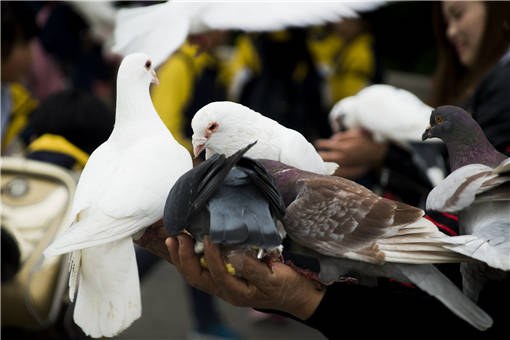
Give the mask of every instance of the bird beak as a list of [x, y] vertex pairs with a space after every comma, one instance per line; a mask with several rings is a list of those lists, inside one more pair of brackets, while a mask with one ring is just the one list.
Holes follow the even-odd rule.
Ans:
[[152, 79], [151, 83], [154, 83], [155, 85], [159, 85], [159, 81], [157, 77], [156, 73], [153, 69], [152, 71]]
[[429, 125], [424, 132], [422, 136], [422, 141], [424, 141], [429, 138], [432, 138], [431, 131], [431, 126]]
[[206, 144], [208, 140], [206, 137], [196, 137], [194, 134], [192, 137], [193, 152], [195, 156], [195, 158], [199, 156], [202, 153], [206, 146]]

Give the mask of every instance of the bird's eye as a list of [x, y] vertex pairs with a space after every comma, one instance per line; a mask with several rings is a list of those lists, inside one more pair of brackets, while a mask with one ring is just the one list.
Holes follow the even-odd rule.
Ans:
[[151, 61], [149, 60], [147, 60], [145, 64], [145, 67], [148, 71], [150, 69], [151, 65]]
[[210, 130], [215, 130], [217, 127], [217, 123], [212, 123], [209, 127]]
[[443, 119], [442, 118], [440, 115], [436, 115], [435, 118], [435, 122], [437, 123], [441, 123]]

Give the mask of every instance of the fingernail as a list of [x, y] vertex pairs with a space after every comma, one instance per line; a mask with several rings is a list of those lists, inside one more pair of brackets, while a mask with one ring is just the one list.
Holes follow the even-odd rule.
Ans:
[[167, 239], [166, 237], [165, 244], [168, 248], [169, 247], [170, 247], [172, 237], [168, 237]]
[[179, 246], [181, 246], [183, 241], [183, 237], [185, 236], [179, 235], [178, 234], [177, 239]]

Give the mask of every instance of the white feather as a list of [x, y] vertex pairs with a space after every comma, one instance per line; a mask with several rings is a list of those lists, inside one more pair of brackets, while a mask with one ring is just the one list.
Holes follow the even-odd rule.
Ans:
[[141, 299], [137, 266], [134, 248], [130, 237], [115, 242], [80, 251], [81, 255], [81, 264], [78, 293], [74, 313], [74, 322], [81, 327], [84, 332], [92, 337], [111, 337], [118, 334], [141, 315]]
[[70, 296], [72, 300], [78, 283], [78, 291], [74, 319], [86, 334], [94, 337], [113, 336], [121, 332], [140, 316], [141, 310], [139, 286], [132, 236], [162, 218], [166, 197], [174, 182], [185, 172], [192, 168], [191, 156], [172, 136], [159, 117], [152, 104], [149, 92], [149, 85], [152, 78], [152, 70], [146, 68], [147, 55], [139, 53], [125, 57], [119, 69], [117, 84], [117, 102], [115, 126], [109, 139], [93, 152], [82, 173], [78, 184], [71, 211], [70, 228], [56, 239], [44, 252], [45, 257], [73, 251], [70, 264]]
[[303, 26], [316, 25], [338, 21], [345, 17], [357, 17], [356, 11], [366, 11], [377, 7], [384, 3], [383, 1], [334, 2], [262, 1], [232, 1], [214, 2], [172, 1], [161, 4], [137, 8], [120, 10], [116, 20], [114, 52], [124, 55], [137, 51], [143, 51], [153, 56], [155, 65], [158, 66], [181, 45], [189, 34], [194, 34], [217, 29], [255, 31], [266, 31], [279, 30], [291, 26]]
[[[217, 153], [229, 156], [254, 141], [258, 141], [251, 149], [247, 151], [246, 156], [253, 158], [261, 158], [279, 161], [303, 170], [321, 174], [332, 174], [338, 166], [337, 164], [324, 162], [311, 143], [297, 131], [287, 128], [255, 111], [238, 103], [228, 102], [213, 102], [200, 109], [195, 115], [192, 120], [193, 135], [192, 139], [195, 147], [204, 144], [206, 148], [206, 158]], [[207, 125], [215, 121], [218, 125], [218, 130], [207, 139], [206, 134]]]
[[[413, 141], [421, 141], [422, 133], [429, 123], [430, 114], [433, 108], [424, 103], [411, 92], [388, 85], [378, 84], [367, 87], [354, 96], [345, 98], [336, 103], [329, 114], [330, 125], [334, 131], [339, 131], [342, 124], [347, 129], [362, 127], [372, 133], [375, 141], [380, 142], [391, 141], [402, 144]], [[432, 138], [431, 142], [438, 142]]]
[[[427, 198], [426, 206], [427, 210], [451, 212], [457, 212], [466, 208], [474, 201], [476, 195], [493, 187], [486, 187], [482, 188], [482, 184], [486, 181], [498, 177], [492, 173], [492, 168], [482, 164], [470, 164], [454, 171], [449, 175], [438, 185], [430, 192]], [[479, 174], [483, 174], [485, 171], [486, 175], [479, 177], [471, 182], [467, 182], [468, 178]], [[448, 202], [457, 191], [460, 193], [459, 198], [453, 202]], [[461, 186], [463, 187], [461, 191]]]
[[508, 182], [510, 182], [508, 174], [510, 159], [506, 159], [495, 168], [480, 164], [470, 164], [459, 168], [454, 171], [429, 193], [427, 200], [427, 210], [448, 211], [457, 213], [459, 217], [460, 236], [445, 239], [445, 247], [464, 255], [483, 262], [485, 265], [467, 263], [462, 266], [463, 283], [465, 291], [475, 302], [484, 286], [487, 265], [505, 272], [507, 278], [510, 272], [510, 198]]

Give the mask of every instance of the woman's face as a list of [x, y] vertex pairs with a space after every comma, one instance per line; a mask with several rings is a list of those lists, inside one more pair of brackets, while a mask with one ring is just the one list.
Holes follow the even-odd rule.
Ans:
[[444, 1], [442, 4], [442, 10], [447, 26], [446, 35], [455, 48], [460, 61], [464, 66], [468, 67], [472, 66], [476, 58], [484, 32], [486, 20], [486, 7], [484, 3], [480, 1], [465, 1], [460, 2], [454, 1]]

